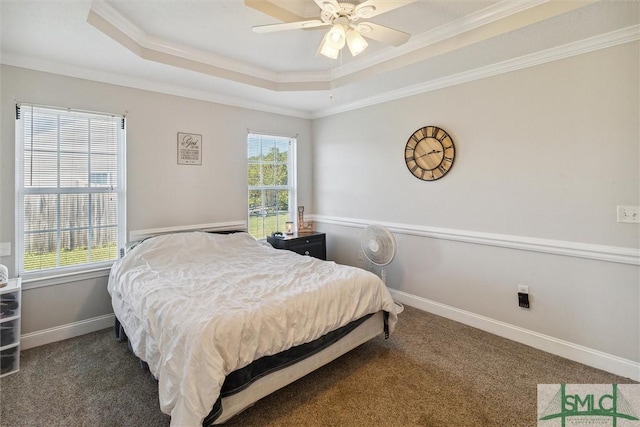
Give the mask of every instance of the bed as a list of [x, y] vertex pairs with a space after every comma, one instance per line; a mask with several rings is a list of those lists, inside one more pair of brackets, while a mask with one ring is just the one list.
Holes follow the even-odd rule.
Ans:
[[216, 234], [201, 232], [183, 232], [158, 236], [142, 241], [112, 266], [108, 285], [117, 324], [126, 336], [133, 353], [147, 364], [151, 372], [158, 381], [160, 409], [171, 416], [171, 426], [196, 426], [222, 423], [265, 396], [322, 366], [379, 334], [393, 332], [397, 319], [394, 302], [383, 282], [375, 275], [364, 270], [275, 249], [254, 239], [246, 233]]

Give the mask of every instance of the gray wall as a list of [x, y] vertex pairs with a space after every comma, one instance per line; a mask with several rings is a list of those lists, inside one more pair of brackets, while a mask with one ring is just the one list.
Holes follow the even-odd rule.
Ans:
[[[400, 225], [411, 232], [397, 233], [398, 255], [388, 269], [388, 284], [411, 301], [452, 310], [531, 331], [631, 361], [640, 362], [640, 282], [638, 266], [544, 251], [537, 252], [437, 237], [452, 231], [466, 237], [478, 236], [519, 243], [537, 241], [538, 247], [602, 249], [613, 254], [639, 248], [639, 225], [616, 223], [615, 205], [640, 205], [638, 46], [635, 42], [387, 103], [310, 121], [5, 66], [2, 67], [0, 173], [0, 242], [14, 241], [13, 96], [22, 101], [128, 114], [128, 230], [234, 220], [246, 217], [245, 140], [247, 129], [299, 136], [299, 203], [318, 216], [317, 228], [328, 232], [329, 258], [359, 266], [358, 244], [362, 223], [373, 222]], [[35, 332], [111, 313], [105, 276], [24, 291], [23, 333]], [[407, 171], [403, 158], [404, 144], [413, 131], [428, 124], [445, 128], [456, 142], [457, 158], [450, 174], [437, 182], [420, 182]], [[176, 132], [203, 133], [203, 166], [176, 166]], [[531, 310], [517, 308], [515, 297], [519, 283], [529, 286], [532, 302]], [[12, 267], [13, 257], [0, 260]]]
[[[0, 242], [14, 242], [14, 97], [19, 101], [89, 110], [127, 114], [127, 229], [132, 230], [243, 220], [247, 217], [246, 164], [246, 140], [247, 130], [293, 136], [298, 134], [298, 201], [312, 210], [310, 121], [195, 100], [12, 67], [1, 66], [2, 143], [0, 147]], [[97, 317], [111, 312], [110, 300], [106, 290], [106, 277], [96, 278], [31, 289], [24, 290], [22, 334], [28, 333]], [[177, 131], [203, 134], [203, 155], [202, 166], [177, 165]], [[0, 257], [0, 263], [6, 264], [14, 276], [14, 257]]]
[[[634, 42], [346, 113], [313, 121], [314, 201], [320, 228], [328, 232], [329, 258], [358, 266], [358, 238], [366, 221], [400, 225], [410, 233], [397, 233], [398, 253], [388, 270], [387, 285], [431, 306], [445, 305], [451, 314], [459, 310], [480, 318], [484, 317], [634, 361], [640, 361], [639, 267], [635, 265], [473, 243], [471, 237], [480, 235], [485, 243], [492, 237], [521, 244], [537, 238], [559, 250], [566, 244], [573, 247], [617, 252], [639, 247], [639, 225], [616, 223], [616, 205], [640, 205], [638, 42]], [[404, 165], [403, 152], [407, 139], [417, 128], [432, 124], [447, 130], [456, 143], [457, 157], [449, 174], [437, 182], [423, 182], [413, 177]], [[518, 308], [516, 295], [518, 284], [529, 286], [532, 303], [530, 311]], [[419, 235], [426, 229], [443, 234], [452, 230], [463, 237], [452, 239]]]

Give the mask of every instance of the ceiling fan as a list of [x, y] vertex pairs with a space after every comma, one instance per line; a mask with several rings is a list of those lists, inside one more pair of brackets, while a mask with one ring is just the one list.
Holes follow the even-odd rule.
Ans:
[[[296, 29], [314, 29], [331, 27], [325, 35], [318, 49], [319, 53], [335, 60], [346, 43], [353, 57], [360, 54], [368, 45], [364, 37], [395, 46], [400, 46], [409, 40], [411, 34], [370, 22], [358, 22], [362, 19], [368, 19], [414, 2], [415, 0], [346, 0], [342, 1], [332, 0], [313, 0], [321, 9], [319, 19], [301, 20], [268, 25], [255, 26], [251, 29], [257, 33], [265, 33]], [[287, 21], [293, 17], [299, 17], [276, 5], [267, 1], [245, 0], [245, 4], [281, 20]]]

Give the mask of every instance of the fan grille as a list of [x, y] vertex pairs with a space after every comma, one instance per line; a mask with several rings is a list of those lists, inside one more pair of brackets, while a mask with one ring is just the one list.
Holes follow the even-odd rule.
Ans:
[[375, 225], [372, 225], [365, 228], [362, 235], [361, 244], [362, 251], [369, 261], [377, 265], [385, 265], [390, 263], [394, 258], [396, 250], [396, 246], [395, 239], [392, 233], [384, 227]]

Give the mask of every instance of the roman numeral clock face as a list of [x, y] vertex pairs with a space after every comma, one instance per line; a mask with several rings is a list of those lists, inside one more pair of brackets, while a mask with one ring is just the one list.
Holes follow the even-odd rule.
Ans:
[[422, 180], [429, 181], [437, 180], [446, 175], [451, 168], [453, 164], [455, 156], [455, 149], [453, 141], [446, 131], [438, 127], [432, 126], [426, 126], [415, 131], [408, 140], [406, 145], [404, 154], [406, 164], [410, 172], [416, 177]]

